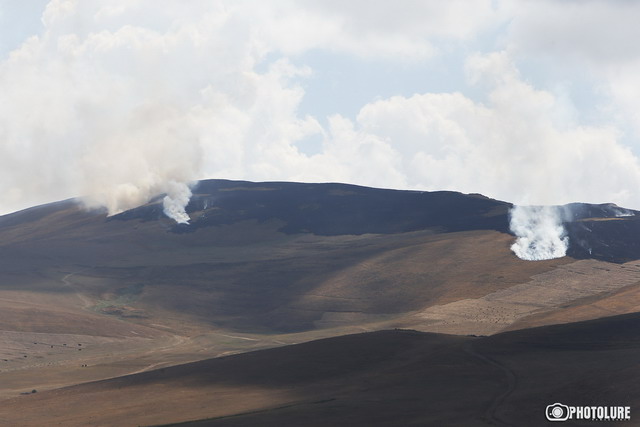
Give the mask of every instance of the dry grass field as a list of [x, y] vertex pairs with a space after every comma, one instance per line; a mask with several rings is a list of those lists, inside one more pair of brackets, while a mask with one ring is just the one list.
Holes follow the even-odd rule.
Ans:
[[640, 376], [637, 366], [640, 345], [640, 316], [634, 314], [586, 322], [521, 330], [484, 337], [457, 336], [397, 330], [343, 336], [283, 347], [218, 358], [4, 400], [0, 412], [0, 419], [10, 425], [66, 425], [134, 426], [146, 425], [228, 426], [425, 425], [473, 426], [507, 425], [536, 426], [545, 424], [544, 408], [555, 402], [578, 405], [623, 405], [632, 407], [632, 420], [614, 425], [634, 425], [633, 417], [640, 402]]

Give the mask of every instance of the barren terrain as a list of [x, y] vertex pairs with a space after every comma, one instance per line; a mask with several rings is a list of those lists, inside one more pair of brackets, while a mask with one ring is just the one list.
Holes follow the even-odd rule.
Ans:
[[[110, 218], [99, 212], [87, 212], [71, 200], [0, 217], [0, 398], [3, 402], [0, 424], [40, 425], [45, 412], [60, 425], [145, 425], [201, 419], [267, 410], [264, 419], [328, 409], [346, 417], [334, 394], [351, 396], [346, 409], [359, 402], [354, 393], [389, 367], [390, 388], [408, 394], [413, 382], [391, 374], [402, 368], [403, 347], [388, 354], [377, 338], [412, 347], [416, 361], [424, 356], [440, 367], [449, 356], [462, 376], [477, 378], [488, 398], [501, 390], [505, 375], [492, 349], [480, 349], [470, 335], [520, 336], [499, 333], [539, 326], [584, 321], [640, 311], [640, 265], [634, 260], [636, 247], [610, 243], [619, 226], [626, 233], [638, 226], [634, 216], [609, 222], [610, 205], [576, 205], [573, 228], [583, 242], [570, 257], [538, 262], [520, 261], [509, 249], [514, 237], [507, 233], [509, 204], [478, 196], [447, 192], [429, 193], [369, 189], [357, 186], [209, 181], [201, 183], [188, 209], [193, 222], [188, 226], [176, 225], [164, 217], [157, 201]], [[453, 335], [385, 333], [363, 337], [384, 365], [365, 365], [362, 379], [350, 363], [344, 368], [353, 382], [334, 378], [322, 369], [345, 362], [334, 358], [335, 344], [321, 358], [295, 369], [302, 388], [257, 380], [263, 373], [249, 370], [243, 362], [221, 362], [261, 356], [230, 356], [262, 349], [283, 347], [254, 354], [285, 358], [293, 367], [301, 356], [286, 346], [326, 338], [396, 328]], [[203, 372], [178, 365], [205, 360], [211, 365], [238, 364], [221, 382], [213, 375], [203, 384], [194, 379]], [[611, 246], [612, 252], [598, 252], [594, 259], [584, 256], [589, 241], [599, 251]], [[421, 374], [437, 385], [447, 383], [445, 377], [431, 371]], [[319, 378], [304, 385], [304, 371], [320, 369]], [[74, 411], [87, 395], [100, 404]], [[366, 402], [385, 402], [390, 396], [373, 394]], [[163, 372], [173, 372], [170, 382], [158, 380]], [[599, 226], [608, 227], [600, 234], [585, 231]], [[474, 411], [492, 401], [479, 399]], [[485, 414], [478, 426], [494, 416]], [[253, 371], [241, 380], [235, 375]], [[143, 385], [136, 378], [150, 378]]]
[[[487, 337], [471, 337], [396, 330], [344, 336], [295, 345], [219, 358], [5, 400], [0, 411], [0, 419], [11, 425], [37, 426], [47, 419], [48, 425], [90, 425], [113, 426], [158, 425], [181, 422], [189, 426], [230, 426], [423, 425], [478, 426], [501, 425], [534, 426], [545, 425], [544, 407], [557, 402], [576, 405], [623, 405], [632, 407], [632, 420], [614, 425], [635, 425], [634, 414], [640, 403], [640, 380], [637, 368], [640, 318], [634, 314], [586, 322], [515, 331]], [[589, 425], [574, 422], [567, 425]]]

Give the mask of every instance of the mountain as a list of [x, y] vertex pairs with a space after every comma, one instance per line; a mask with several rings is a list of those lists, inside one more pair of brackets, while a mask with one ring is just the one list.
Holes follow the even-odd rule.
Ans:
[[570, 245], [567, 255], [583, 259], [590, 258], [619, 263], [634, 260], [640, 258], [640, 242], [636, 236], [640, 235], [640, 218], [638, 211], [621, 208], [613, 204], [606, 204], [594, 205], [575, 203], [566, 205], [565, 210], [569, 213], [564, 225], [570, 240]]
[[[310, 329], [327, 312], [347, 311], [373, 317], [415, 310], [434, 297], [435, 286], [430, 289], [403, 286], [387, 269], [388, 261], [376, 262], [379, 257], [401, 256], [407, 259], [393, 267], [414, 284], [424, 274], [433, 275], [438, 272], [424, 265], [405, 270], [403, 265], [420, 256], [448, 263], [444, 253], [430, 253], [448, 245], [455, 252], [459, 245], [448, 238], [449, 233], [458, 232], [467, 245], [496, 231], [506, 231], [508, 204], [478, 196], [447, 192], [430, 193], [384, 190], [337, 184], [254, 183], [226, 181], [206, 181], [200, 183], [187, 210], [193, 219], [190, 225], [177, 225], [163, 215], [159, 201], [107, 218], [100, 212], [85, 212], [72, 201], [38, 207], [0, 218], [0, 266], [2, 272], [23, 278], [36, 274], [47, 279], [38, 281], [36, 292], [58, 288], [64, 276], [73, 284], [63, 286], [63, 290], [77, 292], [87, 300], [87, 305], [113, 307], [112, 313], [153, 317], [158, 308], [192, 317], [197, 322], [251, 332], [268, 331], [290, 332]], [[137, 310], [130, 313], [116, 302], [125, 299]], [[362, 275], [380, 273], [374, 283]], [[367, 262], [377, 266], [365, 274]], [[381, 298], [371, 298], [366, 292], [377, 292]], [[19, 288], [37, 286], [33, 280]], [[353, 282], [349, 289], [343, 289], [345, 281]], [[497, 244], [485, 238], [487, 246]], [[434, 278], [434, 284], [447, 279]], [[463, 269], [460, 274], [473, 274]]]
[[[315, 360], [315, 366], [340, 366], [329, 354], [341, 345], [368, 348], [390, 366], [402, 367], [402, 354], [380, 350], [416, 340], [418, 349], [453, 345], [442, 357], [464, 358], [487, 343], [500, 348], [496, 337], [525, 335], [538, 327], [607, 318], [639, 311], [640, 292], [640, 249], [636, 242], [639, 213], [612, 205], [571, 204], [561, 208], [570, 246], [566, 258], [535, 262], [519, 260], [509, 249], [515, 238], [509, 232], [509, 203], [474, 194], [386, 190], [349, 185], [213, 180], [199, 182], [187, 209], [190, 225], [176, 224], [162, 213], [161, 196], [141, 207], [109, 217], [102, 211], [86, 211], [74, 199], [40, 206], [0, 217], [0, 394], [8, 409], [67, 393], [65, 386], [92, 387], [96, 384], [123, 384], [127, 401], [135, 402], [137, 386], [121, 378], [142, 378], [176, 371], [175, 385], [152, 385], [159, 395], [144, 389], [150, 406], [177, 399], [178, 389], [190, 396], [194, 407], [205, 403], [189, 370], [192, 362], [208, 360], [215, 366], [219, 357], [273, 348], [248, 357], [283, 358], [295, 366], [300, 353], [292, 345], [321, 339], [315, 348], [327, 357]], [[500, 370], [486, 360], [499, 359], [489, 347], [470, 359], [491, 384], [501, 384]], [[239, 412], [290, 405], [287, 397], [267, 398], [261, 385], [245, 406], [233, 406]], [[62, 424], [85, 425], [85, 415], [128, 413], [116, 409], [121, 402], [109, 394], [102, 405]], [[231, 401], [255, 388], [243, 379], [226, 378]], [[177, 411], [175, 422], [214, 416], [211, 411]], [[331, 342], [323, 339], [380, 330], [384, 331]], [[251, 371], [241, 362], [228, 375]], [[270, 371], [276, 369], [268, 360], [259, 360]], [[36, 388], [37, 396], [19, 395]], [[487, 399], [497, 389], [487, 386]], [[353, 396], [353, 406], [363, 403]], [[435, 384], [447, 383], [443, 376]]]

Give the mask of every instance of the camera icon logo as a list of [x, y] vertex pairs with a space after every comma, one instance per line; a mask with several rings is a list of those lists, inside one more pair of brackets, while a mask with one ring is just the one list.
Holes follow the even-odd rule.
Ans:
[[546, 407], [546, 418], [550, 421], [564, 421], [568, 420], [570, 412], [569, 411], [569, 407], [560, 403], [555, 403]]

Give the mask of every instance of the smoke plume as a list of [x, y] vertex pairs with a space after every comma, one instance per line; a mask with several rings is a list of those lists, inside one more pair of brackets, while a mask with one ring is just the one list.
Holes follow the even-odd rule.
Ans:
[[[189, 182], [212, 177], [261, 181], [345, 182], [376, 187], [423, 190], [451, 190], [481, 194], [518, 204], [559, 205], [570, 202], [613, 203], [631, 208], [640, 208], [640, 158], [622, 142], [630, 140], [624, 120], [632, 120], [640, 130], [637, 102], [640, 89], [627, 90], [619, 84], [637, 85], [637, 68], [628, 68], [625, 79], [612, 79], [625, 102], [623, 109], [617, 97], [574, 105], [571, 87], [557, 86], [533, 79], [526, 62], [517, 62], [524, 34], [539, 40], [540, 30], [503, 33], [512, 16], [496, 14], [490, 1], [412, 2], [409, 8], [394, 8], [368, 2], [270, 2], [210, 0], [185, 2], [142, 0], [51, 0], [43, 12], [40, 27], [4, 53], [0, 42], [0, 214], [79, 195], [89, 207], [105, 207], [111, 215], [137, 207], [164, 193], [165, 213], [182, 224], [190, 221], [184, 209], [189, 199]], [[567, 241], [553, 212], [537, 208], [515, 208], [511, 225], [519, 239], [514, 250], [531, 258], [561, 256]], [[442, 85], [437, 74], [426, 83], [415, 86], [401, 76], [414, 76], [442, 67]], [[474, 35], [480, 30], [506, 38], [480, 48]], [[526, 13], [507, 27], [514, 29], [529, 17], [547, 17], [547, 3], [534, 14]], [[461, 50], [434, 63], [424, 62], [444, 54], [451, 42]], [[586, 104], [598, 107], [595, 120], [582, 110]], [[584, 40], [580, 31], [565, 40]], [[563, 64], [563, 57], [544, 64]], [[503, 44], [510, 49], [490, 52]]]
[[169, 183], [169, 190], [163, 200], [163, 211], [168, 217], [174, 219], [179, 224], [188, 224], [190, 219], [185, 210], [185, 208], [189, 201], [192, 194], [188, 186], [183, 183], [173, 181]]
[[532, 261], [543, 260], [558, 258], [565, 256], [570, 241], [562, 224], [562, 215], [559, 207], [553, 206], [514, 206], [510, 213], [510, 228], [517, 238], [511, 249], [520, 259]]

